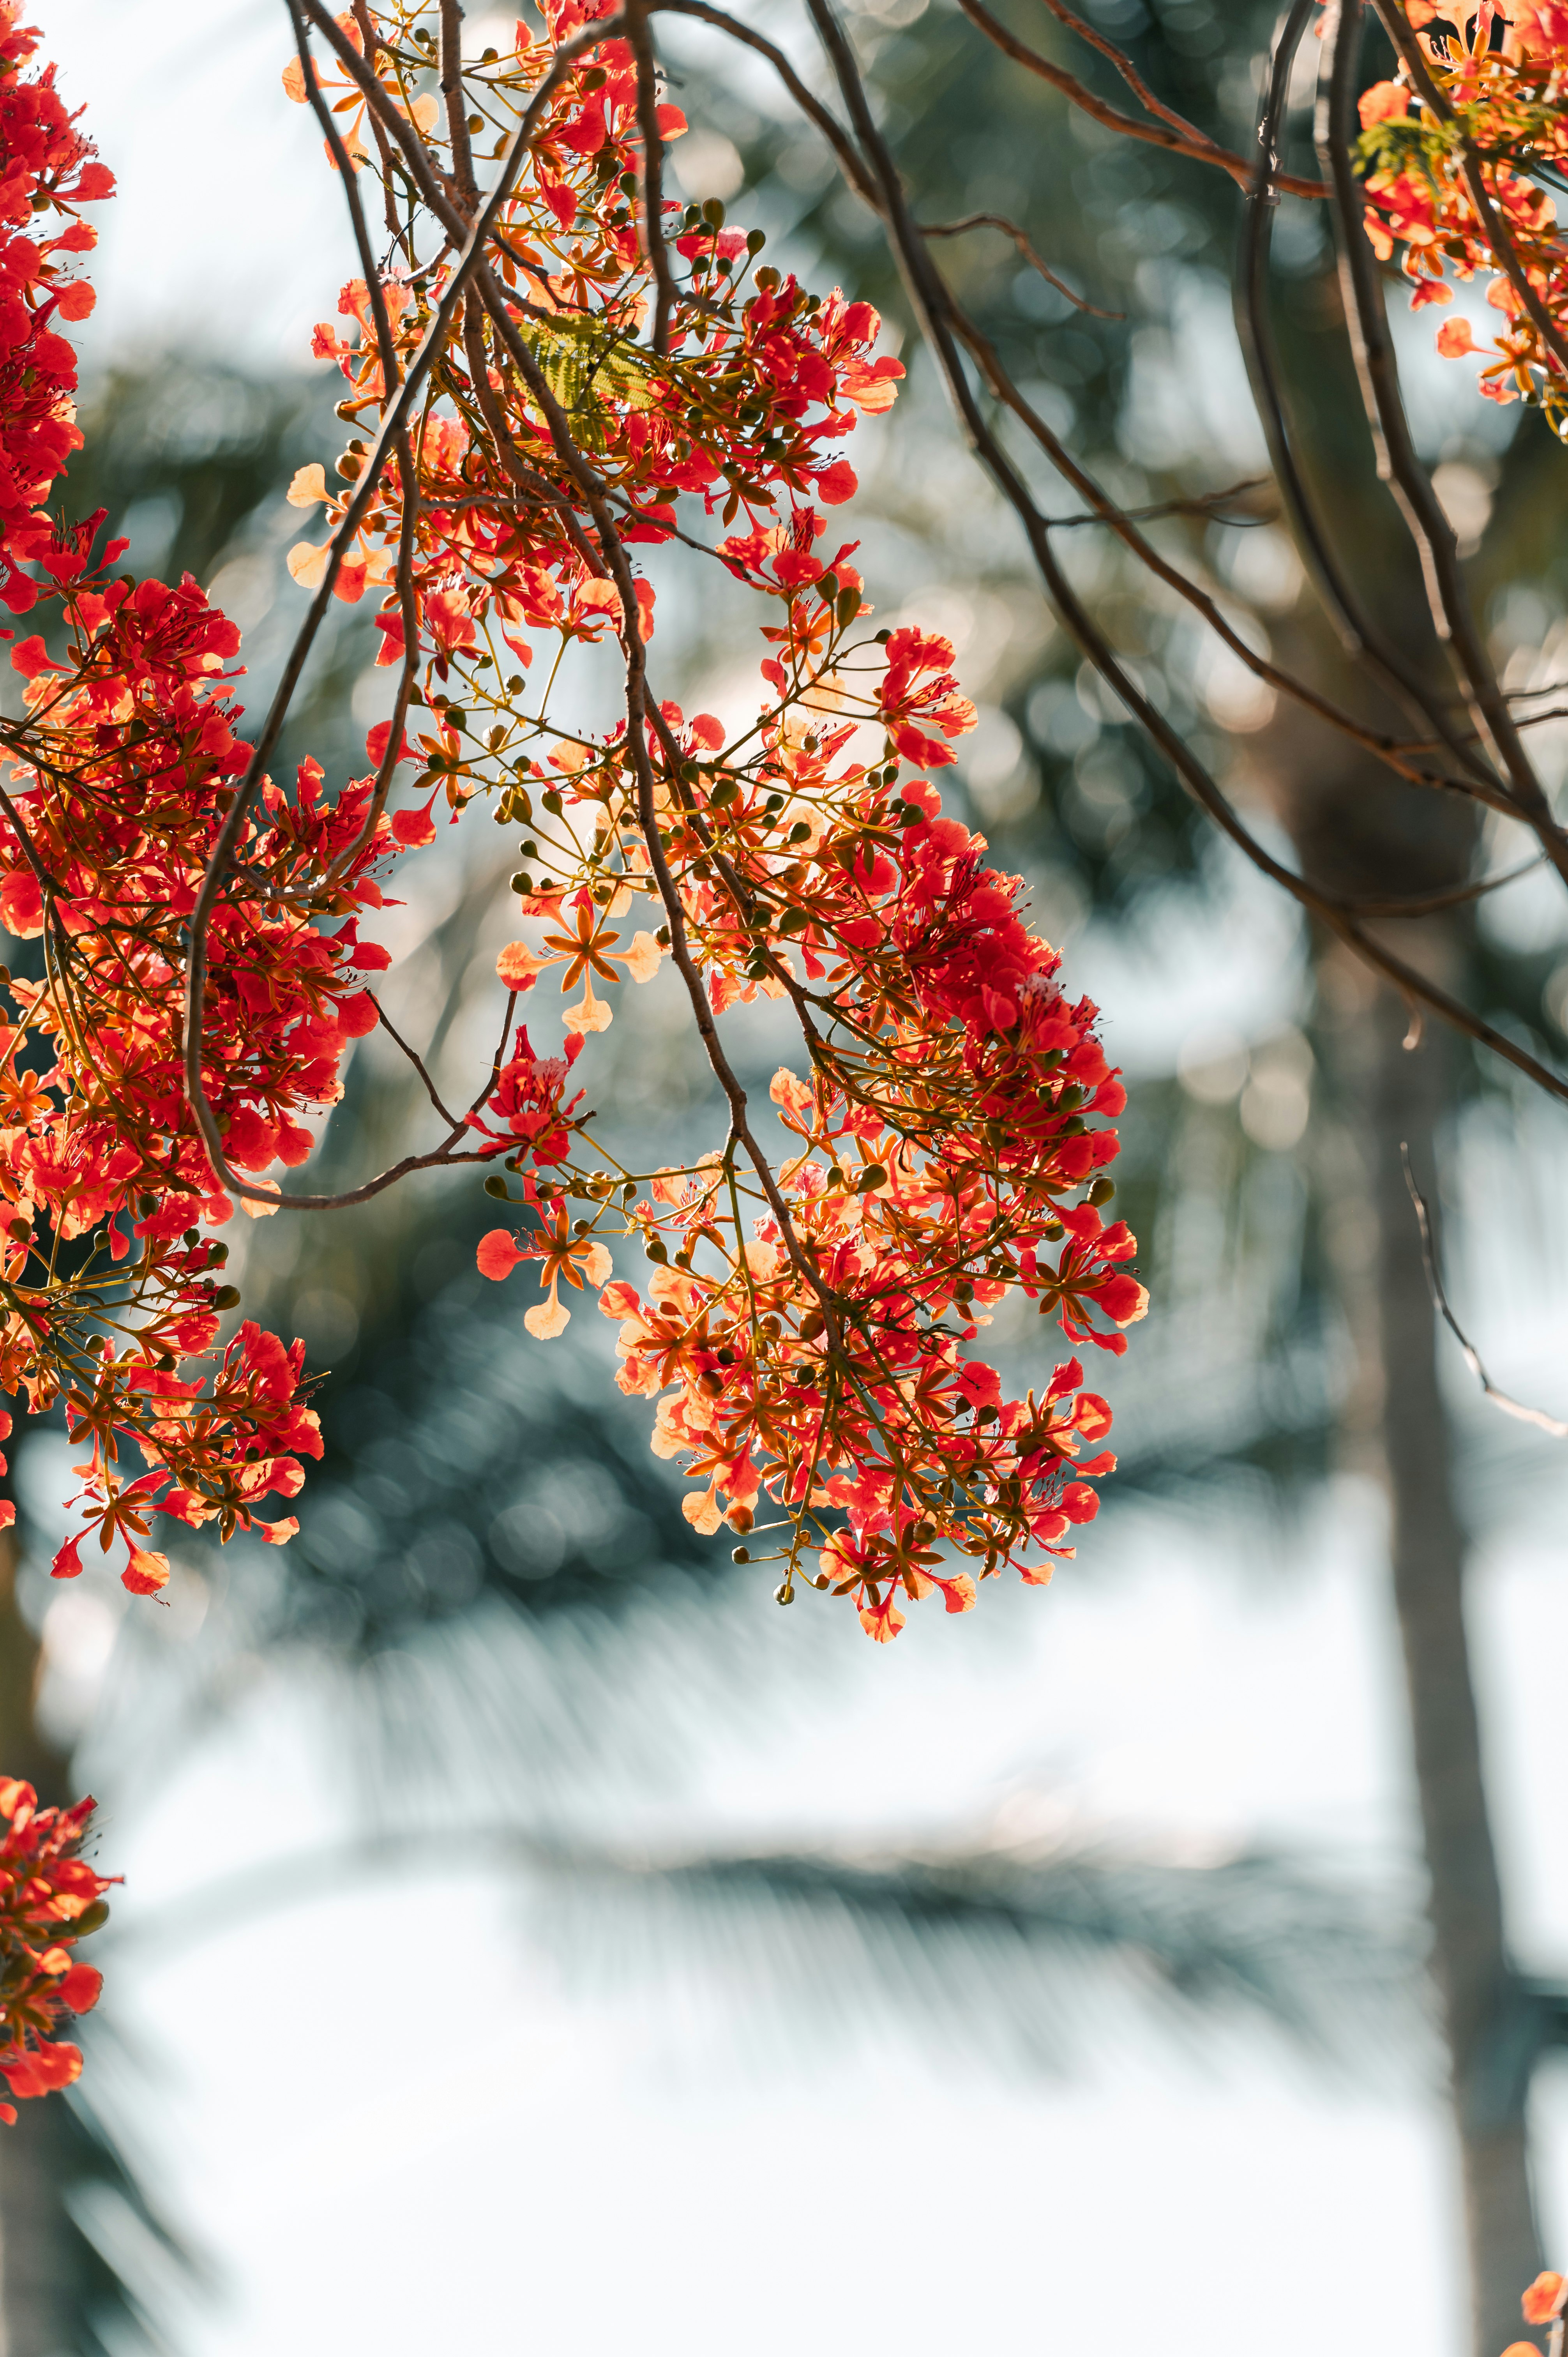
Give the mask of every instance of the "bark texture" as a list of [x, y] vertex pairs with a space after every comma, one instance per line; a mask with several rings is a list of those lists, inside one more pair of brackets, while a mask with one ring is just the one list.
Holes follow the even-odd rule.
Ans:
[[1447, 1419], [1439, 1383], [1438, 1335], [1401, 1156], [1406, 1142], [1424, 1192], [1433, 1194], [1434, 1132], [1444, 1108], [1448, 1041], [1434, 1039], [1415, 1054], [1402, 1049], [1406, 1010], [1380, 991], [1367, 1019], [1364, 1062], [1376, 1234], [1378, 1350], [1383, 1394], [1380, 1435], [1391, 1510], [1391, 1572], [1403, 1653], [1429, 1883], [1433, 1967], [1450, 2056], [1470, 2261], [1477, 2357], [1493, 2357], [1520, 2332], [1520, 2294], [1542, 2265], [1530, 2188], [1526, 2107], [1533, 2050], [1533, 2020], [1510, 1975], [1499, 1883], [1487, 1806], [1482, 1748], [1465, 1623], [1465, 1534], [1455, 1491]]
[[[1337, 1107], [1339, 1135], [1329, 1152], [1346, 1310], [1361, 1362], [1348, 1414], [1347, 1447], [1355, 1462], [1382, 1480], [1389, 1500], [1391, 1570], [1403, 1658], [1428, 1887], [1431, 1971], [1450, 2061], [1450, 2087], [1464, 2201], [1474, 2357], [1492, 2357], [1520, 2334], [1520, 2294], [1541, 2265], [1530, 2181], [1526, 2113], [1535, 2025], [1510, 1971], [1465, 1617], [1466, 1534], [1455, 1484], [1452, 1430], [1440, 1383], [1439, 1336], [1401, 1154], [1407, 1146], [1423, 1194], [1434, 1203], [1437, 1133], [1454, 1103], [1461, 1047], [1434, 1025], [1413, 1028], [1411, 1010], [1335, 943], [1318, 943], [1319, 1014]], [[1373, 897], [1440, 891], [1466, 879], [1476, 843], [1470, 810], [1398, 786], [1309, 723], [1294, 717], [1271, 748], [1278, 805], [1307, 873], [1340, 889]], [[1469, 937], [1464, 917], [1452, 915], [1389, 926], [1390, 945], [1434, 978], [1459, 985]]]

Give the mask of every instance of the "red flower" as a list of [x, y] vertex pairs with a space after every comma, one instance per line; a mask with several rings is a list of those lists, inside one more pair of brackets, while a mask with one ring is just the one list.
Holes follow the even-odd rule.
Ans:
[[[102, 1987], [102, 1974], [70, 1954], [76, 1940], [99, 1926], [108, 1910], [101, 1902], [112, 1881], [97, 1874], [80, 1858], [95, 1803], [89, 1797], [70, 1810], [38, 1809], [34, 1787], [16, 1779], [0, 1779], [0, 1817], [6, 1821], [0, 1850], [0, 2072], [16, 2100], [36, 2099], [74, 2083], [81, 2069], [81, 2050], [55, 2035], [61, 2015], [84, 2013], [96, 2005]], [[16, 2120], [14, 2104], [0, 2104], [0, 2119]]]

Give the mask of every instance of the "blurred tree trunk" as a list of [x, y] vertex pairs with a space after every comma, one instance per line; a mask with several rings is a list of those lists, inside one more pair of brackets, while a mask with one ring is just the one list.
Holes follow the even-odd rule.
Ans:
[[1454, 1494], [1450, 1435], [1438, 1380], [1438, 1334], [1400, 1149], [1406, 1142], [1424, 1193], [1434, 1195], [1434, 1133], [1445, 1107], [1450, 1041], [1434, 1038], [1416, 1054], [1403, 1049], [1406, 1010], [1380, 991], [1364, 1026], [1365, 1118], [1375, 1208], [1379, 1366], [1384, 1397], [1380, 1428], [1389, 1496], [1394, 1596], [1402, 1643], [1429, 1885], [1432, 1960], [1447, 2040], [1460, 2152], [1477, 2357], [1495, 2357], [1520, 2330], [1520, 2296], [1541, 2264], [1530, 2179], [1526, 2110], [1531, 2057], [1530, 2018], [1516, 1991], [1506, 1950], [1501, 1895], [1489, 1823], [1464, 1612], [1466, 1537]]
[[[1340, 1124], [1330, 1185], [1339, 1197], [1334, 1251], [1360, 1367], [1345, 1423], [1348, 1449], [1387, 1491], [1393, 1595], [1402, 1649], [1426, 1870], [1431, 1967], [1447, 2050], [1465, 2211], [1476, 2357], [1493, 2357], [1520, 2332], [1520, 2295], [1541, 2264], [1530, 2179], [1526, 2106], [1532, 2054], [1530, 2017], [1509, 1967], [1465, 1620], [1466, 1534], [1454, 1487], [1452, 1432], [1439, 1382], [1439, 1334], [1402, 1155], [1407, 1146], [1423, 1193], [1434, 1203], [1436, 1135], [1454, 1103], [1460, 1046], [1439, 1026], [1415, 1027], [1402, 999], [1334, 942], [1319, 944], [1319, 1004]], [[1465, 880], [1475, 851], [1475, 823], [1467, 807], [1402, 788], [1294, 716], [1281, 726], [1273, 752], [1282, 813], [1307, 873], [1337, 888], [1370, 897], [1437, 893]], [[1457, 987], [1469, 934], [1464, 916], [1448, 915], [1389, 925], [1390, 946], [1434, 978]]]
[[[72, 2348], [72, 2242], [63, 2200], [67, 2121], [62, 2098], [55, 2097], [21, 2104], [15, 2126], [0, 2126], [0, 2357], [68, 2357]], [[66, 1798], [66, 1764], [48, 1745], [38, 1727], [34, 1707], [38, 1664], [38, 1644], [17, 1608], [15, 1587], [19, 1552], [13, 1531], [0, 1534], [0, 1770], [33, 1781], [45, 1803]]]

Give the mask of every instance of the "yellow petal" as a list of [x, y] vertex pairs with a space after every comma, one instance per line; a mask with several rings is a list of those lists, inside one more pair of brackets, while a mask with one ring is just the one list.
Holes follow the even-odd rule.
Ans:
[[702, 1495], [689, 1494], [682, 1499], [682, 1509], [684, 1518], [704, 1535], [712, 1535], [720, 1526], [722, 1516], [714, 1496], [709, 1492]]
[[310, 589], [319, 587], [326, 574], [328, 553], [327, 548], [303, 543], [295, 544], [289, 552], [286, 562], [291, 576], [299, 586]]
[[298, 468], [293, 478], [286, 495], [288, 502], [298, 507], [307, 507], [326, 500], [328, 495], [323, 467], [318, 461]]
[[508, 944], [500, 952], [497, 961], [497, 975], [510, 989], [515, 989], [542, 970], [549, 962], [534, 953], [525, 942], [519, 941]]
[[282, 71], [282, 82], [287, 95], [295, 102], [306, 104], [308, 98], [303, 68], [300, 59], [296, 57], [288, 61]]
[[585, 998], [576, 1006], [564, 1011], [563, 1021], [566, 1032], [583, 1035], [603, 1031], [608, 1028], [613, 1018], [613, 1010], [608, 1005], [595, 998], [591, 980], [586, 985]]
[[660, 946], [652, 933], [643, 929], [633, 935], [628, 952], [624, 953], [627, 969], [631, 978], [639, 984], [646, 984], [657, 974], [663, 955]]
[[580, 1258], [580, 1267], [588, 1283], [596, 1287], [601, 1287], [607, 1283], [613, 1271], [613, 1262], [609, 1251], [602, 1243], [596, 1240]]
[[427, 137], [435, 129], [438, 117], [438, 105], [434, 94], [426, 94], [415, 100], [409, 113], [409, 120]]
[[559, 1336], [570, 1321], [570, 1311], [553, 1296], [527, 1312], [523, 1321], [527, 1329], [535, 1339], [547, 1340]]

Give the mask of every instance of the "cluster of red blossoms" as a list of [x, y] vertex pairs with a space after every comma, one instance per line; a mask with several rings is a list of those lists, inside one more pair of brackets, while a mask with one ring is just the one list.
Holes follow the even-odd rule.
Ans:
[[[102, 1878], [81, 1858], [95, 1803], [88, 1797], [68, 1810], [38, 1809], [33, 1786], [13, 1779], [0, 1779], [0, 1815], [7, 1824], [0, 1847], [0, 2072], [16, 2100], [43, 2095], [73, 2083], [82, 2068], [80, 2049], [54, 2036], [63, 2015], [82, 2015], [97, 2004], [102, 1975], [70, 1954], [76, 1942], [100, 1928], [109, 1913], [103, 1896], [114, 1878]], [[0, 2121], [16, 2122], [15, 2103], [0, 2102]]]
[[[827, 552], [825, 514], [857, 489], [840, 446], [861, 414], [886, 411], [901, 373], [869, 306], [811, 293], [710, 206], [649, 208], [650, 139], [679, 136], [680, 114], [644, 104], [629, 44], [593, 33], [607, 0], [556, 5], [546, 38], [469, 62], [442, 136], [435, 38], [416, 5], [319, 20], [323, 83], [296, 59], [285, 85], [330, 117], [332, 161], [382, 183], [395, 263], [349, 285], [314, 345], [346, 378], [340, 494], [309, 466], [288, 496], [327, 509], [329, 540], [292, 552], [296, 580], [378, 603], [382, 662], [400, 673], [396, 724], [371, 732], [368, 773], [334, 790], [307, 760], [288, 790], [260, 778], [240, 733], [238, 631], [198, 587], [116, 576], [102, 514], [69, 524], [49, 507], [79, 436], [68, 324], [92, 307], [76, 263], [96, 242], [81, 210], [113, 192], [9, 0], [0, 4], [0, 584], [22, 716], [0, 721], [0, 920], [38, 952], [0, 1008], [0, 1387], [64, 1415], [81, 1449], [79, 1530], [52, 1567], [75, 1577], [88, 1535], [149, 1596], [168, 1580], [154, 1516], [285, 1539], [294, 1520], [262, 1518], [321, 1448], [302, 1351], [243, 1321], [214, 1227], [277, 1198], [340, 1091], [343, 1054], [380, 1019], [367, 980], [390, 960], [359, 928], [382, 903], [387, 866], [478, 796], [524, 835], [514, 887], [526, 931], [499, 960], [507, 1013], [553, 968], [568, 998], [559, 1052], [536, 1051], [521, 1027], [437, 1159], [505, 1163], [486, 1183], [523, 1214], [480, 1246], [488, 1275], [536, 1263], [542, 1297], [524, 1322], [544, 1339], [568, 1321], [560, 1286], [593, 1288], [619, 1327], [622, 1389], [657, 1399], [654, 1448], [685, 1461], [697, 1527], [781, 1531], [782, 1598], [798, 1576], [852, 1598], [879, 1641], [901, 1627], [900, 1597], [971, 1606], [976, 1579], [1013, 1564], [1037, 1583], [1094, 1507], [1111, 1413], [1070, 1355], [1021, 1399], [966, 1348], [1010, 1292], [1059, 1321], [1070, 1347], [1117, 1351], [1145, 1304], [1126, 1226], [1104, 1221], [1122, 1090], [1019, 899], [928, 781], [974, 723], [945, 640], [913, 626], [873, 631], [853, 540]], [[79, 1857], [91, 1803], [58, 1813], [16, 1781], [0, 1784], [0, 2068], [19, 2097], [70, 2083], [81, 2055], [52, 2033], [99, 1990], [70, 1946], [103, 1919], [103, 1882]], [[684, 1168], [639, 1172], [587, 1125], [577, 1069], [625, 977], [649, 982], [671, 964], [730, 1106], [725, 1142]], [[645, 679], [656, 593], [633, 561], [680, 536], [768, 603], [757, 712], [733, 726], [654, 696]], [[715, 1021], [759, 996], [789, 1002], [806, 1077], [780, 1070], [760, 1140]], [[624, 666], [626, 717], [599, 733], [564, 725], [550, 698], [574, 643]], [[480, 201], [474, 157], [489, 124], [510, 181], [475, 265], [458, 259]], [[209, 1133], [192, 1117], [185, 992], [204, 962], [199, 1063]], [[653, 1266], [646, 1300], [613, 1274], [609, 1236], [638, 1239]], [[411, 800], [383, 809], [399, 762], [416, 764]]]
[[[348, 286], [315, 346], [345, 377], [340, 492], [307, 466], [288, 496], [327, 508], [330, 538], [291, 554], [299, 582], [378, 601], [382, 661], [399, 673], [397, 721], [371, 733], [369, 774], [331, 792], [315, 764], [234, 806], [252, 756], [238, 734], [238, 633], [197, 587], [113, 578], [98, 517], [68, 528], [44, 504], [72, 447], [73, 356], [49, 321], [91, 307], [65, 263], [93, 242], [76, 208], [111, 190], [4, 5], [0, 181], [17, 217], [67, 221], [55, 241], [11, 240], [15, 335], [0, 373], [13, 500], [0, 514], [26, 716], [0, 724], [0, 916], [43, 953], [0, 1038], [0, 1384], [65, 1412], [82, 1444], [83, 1520], [142, 1593], [168, 1577], [149, 1539], [154, 1514], [286, 1537], [262, 1501], [295, 1495], [319, 1441], [299, 1345], [222, 1319], [238, 1303], [211, 1230], [308, 1156], [349, 1044], [379, 1020], [366, 978], [389, 962], [359, 927], [381, 903], [385, 866], [478, 797], [523, 834], [515, 885], [524, 931], [499, 961], [508, 1006], [559, 968], [565, 1038], [553, 1053], [520, 1028], [444, 1158], [505, 1162], [522, 1219], [480, 1248], [487, 1275], [537, 1263], [542, 1297], [525, 1322], [545, 1339], [567, 1323], [560, 1287], [591, 1287], [621, 1327], [622, 1388], [657, 1399], [654, 1448], [686, 1462], [698, 1528], [778, 1532], [785, 1598], [797, 1576], [851, 1597], [876, 1638], [896, 1634], [905, 1601], [941, 1589], [951, 1610], [1007, 1564], [1038, 1581], [1095, 1505], [1111, 1414], [1070, 1355], [1021, 1398], [965, 1349], [1009, 1293], [1058, 1320], [1070, 1348], [1117, 1351], [1145, 1304], [1126, 1226], [1104, 1219], [1122, 1091], [1096, 1039], [1097, 1008], [1062, 991], [1056, 957], [928, 780], [974, 722], [945, 640], [913, 626], [872, 631], [853, 540], [827, 550], [825, 512], [856, 490], [842, 439], [892, 402], [900, 372], [869, 306], [811, 293], [710, 206], [656, 210], [632, 47], [593, 30], [607, 6], [565, 0], [542, 39], [462, 62], [463, 101], [439, 133], [438, 40], [413, 5], [317, 19], [318, 69], [292, 61], [285, 86], [322, 114], [353, 188], [380, 178], [394, 262]], [[685, 1169], [639, 1172], [583, 1111], [584, 1043], [612, 1020], [615, 986], [672, 967], [729, 1103], [728, 1135]], [[655, 599], [646, 558], [677, 535], [768, 602], [757, 711], [730, 725], [658, 698], [646, 680]], [[805, 1077], [780, 1071], [759, 1139], [715, 1020], [759, 996], [789, 1003]], [[607, 732], [569, 726], [553, 705], [566, 648], [623, 669], [626, 716]], [[210, 1153], [188, 1105], [184, 1002], [193, 927], [204, 940], [201, 1084], [223, 1151]], [[480, 201], [474, 158], [490, 134], [505, 187], [478, 252], [459, 262]], [[646, 1301], [613, 1272], [610, 1238], [635, 1237], [654, 1265]], [[399, 760], [417, 767], [403, 808], [382, 810]], [[56, 1559], [57, 1577], [81, 1569], [80, 1535]], [[660, 103], [660, 144], [685, 126]], [[227, 819], [232, 855], [208, 875]]]
[[[764, 240], [725, 225], [718, 208], [668, 209], [666, 260], [676, 279], [661, 346], [646, 336], [657, 293], [638, 213], [637, 81], [630, 47], [616, 39], [586, 49], [555, 91], [499, 221], [490, 288], [467, 296], [418, 428], [412, 575], [429, 653], [419, 695], [441, 725], [423, 737], [422, 807], [393, 822], [416, 840], [442, 788], [454, 809], [488, 793], [499, 820], [526, 829], [514, 888], [535, 930], [502, 953], [499, 978], [520, 994], [557, 967], [568, 1006], [564, 1052], [542, 1058], [521, 1029], [481, 1128], [519, 1173], [529, 1224], [486, 1237], [478, 1265], [497, 1280], [533, 1261], [543, 1296], [525, 1321], [542, 1339], [568, 1323], [562, 1286], [594, 1289], [620, 1327], [621, 1388], [659, 1399], [653, 1445], [695, 1480], [684, 1510], [700, 1530], [779, 1531], [785, 1598], [798, 1573], [852, 1598], [877, 1639], [897, 1633], [904, 1601], [940, 1590], [956, 1611], [1005, 1563], [1037, 1581], [1095, 1504], [1111, 1413], [1072, 1357], [1022, 1399], [962, 1349], [1010, 1290], [1058, 1318], [1071, 1343], [1117, 1351], [1146, 1304], [1126, 1225], [1101, 1219], [1124, 1094], [1095, 1038], [1097, 1009], [1061, 992], [1056, 954], [1026, 928], [1015, 883], [985, 867], [983, 841], [943, 815], [927, 777], [975, 723], [944, 639], [911, 627], [872, 632], [854, 542], [826, 551], [824, 513], [856, 488], [837, 441], [895, 398], [899, 363], [872, 357], [881, 324], [870, 306], [815, 295], [758, 261]], [[588, 1156], [575, 1090], [584, 1041], [613, 1019], [607, 985], [650, 980], [673, 952], [703, 1019], [762, 996], [790, 1001], [810, 1078], [781, 1071], [771, 1091], [786, 1150], [762, 1168], [733, 1095], [728, 1141], [691, 1168], [639, 1176], [599, 1141]], [[671, 538], [682, 493], [730, 531], [712, 550], [732, 577], [772, 599], [757, 715], [736, 729], [667, 701], [597, 737], [568, 727], [526, 692], [538, 635], [564, 645], [652, 635], [653, 585], [637, 579], [635, 621], [626, 619], [626, 554]], [[446, 163], [420, 113], [428, 59], [416, 10], [382, 11], [370, 56], [360, 19], [342, 19], [330, 99], [356, 134], [350, 162], [371, 166], [365, 123], [401, 165], [386, 189], [403, 208], [399, 265], [381, 286], [401, 369], [427, 335], [443, 279], [418, 266], [420, 163]], [[326, 503], [347, 556], [338, 594], [382, 587], [383, 662], [407, 656], [398, 554], [408, 517], [397, 461], [388, 458], [369, 507], [349, 517], [371, 446], [361, 435], [340, 457], [336, 497], [321, 466], [302, 468], [290, 497]], [[385, 411], [388, 378], [367, 285], [352, 283], [317, 340], [349, 381], [345, 417]], [[470, 121], [507, 131], [586, 11], [555, 12], [549, 41], [491, 56], [469, 79]], [[611, 1239], [633, 1233], [656, 1265], [646, 1299], [612, 1274]], [[301, 583], [321, 579], [331, 543], [293, 551]]]
[[[1481, 354], [1480, 390], [1500, 404], [1520, 399], [1541, 406], [1560, 432], [1568, 426], [1568, 372], [1519, 284], [1521, 275], [1559, 336], [1568, 328], [1568, 253], [1559, 233], [1556, 208], [1540, 178], [1560, 176], [1568, 158], [1568, 113], [1563, 96], [1568, 68], [1568, 6], [1561, 0], [1483, 0], [1475, 13], [1447, 11], [1426, 0], [1406, 0], [1405, 14], [1416, 33], [1442, 113], [1412, 83], [1408, 70], [1362, 93], [1359, 162], [1369, 199], [1367, 234], [1383, 261], [1401, 249], [1401, 268], [1413, 285], [1412, 307], [1452, 304], [1455, 281], [1487, 280], [1487, 301], [1502, 316], [1492, 344], [1478, 341], [1469, 318], [1454, 316], [1438, 328], [1437, 348], [1445, 357]], [[1498, 226], [1514, 251], [1516, 272], [1507, 269], [1495, 228], [1483, 220], [1470, 179], [1477, 174]]]
[[[0, 1384], [41, 1412], [59, 1398], [82, 1448], [83, 1520], [105, 1551], [123, 1541], [126, 1586], [153, 1594], [167, 1580], [166, 1557], [145, 1544], [153, 1512], [284, 1539], [296, 1525], [257, 1517], [263, 1498], [299, 1490], [301, 1453], [320, 1455], [317, 1422], [302, 1397], [303, 1353], [248, 1324], [220, 1345], [220, 1321], [237, 1297], [221, 1277], [228, 1247], [200, 1232], [231, 1212], [184, 1103], [182, 999], [187, 920], [247, 753], [232, 694], [239, 632], [188, 578], [177, 587], [110, 576], [124, 543], [97, 547], [103, 516], [59, 524], [44, 506], [81, 435], [74, 423], [75, 354], [56, 323], [86, 316], [93, 290], [69, 268], [96, 240], [78, 209], [113, 191], [54, 89], [52, 68], [24, 76], [38, 37], [0, 7], [0, 600], [29, 630], [6, 630], [26, 717], [0, 724], [0, 914], [12, 935], [42, 944], [43, 974], [6, 980], [12, 1011], [0, 1014]], [[382, 898], [368, 869], [391, 846], [386, 825], [361, 842], [370, 780], [323, 802], [320, 770], [306, 763], [292, 801], [268, 784], [211, 925], [205, 1033], [207, 1092], [237, 1167], [300, 1162], [314, 1144], [306, 1118], [334, 1102], [342, 1049], [377, 1020], [361, 975], [387, 963], [386, 952], [358, 941], [358, 918]], [[60, 1550], [56, 1576], [80, 1573], [79, 1538]], [[129, 1480], [119, 1469], [128, 1446], [147, 1469]]]

